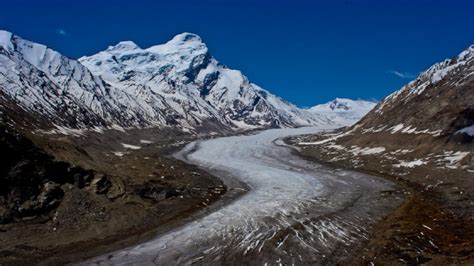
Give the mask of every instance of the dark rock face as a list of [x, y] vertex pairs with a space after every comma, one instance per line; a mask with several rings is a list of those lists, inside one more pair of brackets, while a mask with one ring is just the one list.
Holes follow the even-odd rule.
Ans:
[[[0, 222], [3, 223], [10, 221], [15, 218], [19, 218], [38, 215], [49, 211], [59, 206], [64, 195], [61, 185], [68, 183], [81, 187], [89, 184], [94, 172], [77, 167], [74, 167], [67, 163], [55, 161], [53, 157], [45, 153], [34, 145], [31, 141], [13, 130], [0, 126], [0, 159], [2, 163], [0, 165]], [[107, 187], [107, 183], [101, 182], [101, 191]]]
[[108, 179], [106, 175], [101, 174], [97, 174], [94, 178], [91, 184], [93, 189], [96, 194], [104, 194], [108, 192], [112, 185], [111, 181]]
[[135, 189], [135, 193], [139, 195], [141, 197], [146, 199], [150, 199], [155, 201], [159, 201], [172, 197], [179, 195], [179, 193], [176, 189], [170, 188], [166, 188], [158, 184], [149, 182], [139, 186]]

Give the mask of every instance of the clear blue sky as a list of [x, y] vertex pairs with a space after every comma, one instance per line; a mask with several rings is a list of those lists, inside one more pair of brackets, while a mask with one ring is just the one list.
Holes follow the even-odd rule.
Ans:
[[247, 0], [144, 1], [138, 0], [126, 1], [16, 0], [2, 2], [0, 9], [0, 28], [11, 31], [27, 39], [47, 45], [72, 58], [92, 54], [122, 40], [132, 40], [143, 47], [165, 42], [177, 33], [192, 32], [200, 35], [207, 44], [211, 52], [221, 63], [243, 71], [251, 81], [300, 106], [308, 106], [338, 97], [380, 99], [400, 87], [435, 62], [454, 56], [474, 42], [474, 0], [392, 0], [369, 0], [315, 1], [289, 0], [285, 1]]

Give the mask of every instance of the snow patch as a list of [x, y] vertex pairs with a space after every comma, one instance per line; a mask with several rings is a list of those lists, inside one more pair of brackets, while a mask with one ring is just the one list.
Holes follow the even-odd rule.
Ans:
[[111, 126], [112, 129], [123, 132], [125, 133], [125, 129], [119, 125], [115, 124]]
[[459, 165], [458, 164], [463, 158], [470, 154], [470, 152], [466, 152], [458, 151], [457, 152], [451, 151], [444, 151], [444, 153], [443, 154], [434, 156], [435, 158], [439, 158], [435, 161], [438, 163], [445, 163], [445, 167], [451, 169], [457, 169]]
[[312, 142], [300, 142], [297, 144], [302, 145], [319, 145], [333, 141], [338, 139], [339, 138], [352, 134], [359, 126], [357, 124], [354, 128], [348, 131], [334, 135], [334, 136], [324, 139], [320, 141]]
[[474, 125], [473, 125], [466, 127], [459, 130], [454, 134], [460, 134], [464, 133], [470, 136], [474, 136]]
[[369, 155], [378, 154], [383, 152], [387, 149], [384, 147], [372, 147], [374, 148], [366, 147], [364, 148], [356, 147], [351, 150], [348, 151], [357, 156], [358, 155]]
[[54, 124], [55, 129], [50, 130], [48, 131], [38, 130], [39, 133], [49, 135], [58, 134], [72, 136], [77, 137], [84, 136], [86, 131], [85, 129], [77, 129], [65, 127]]
[[396, 133], [404, 128], [404, 125], [403, 124], [399, 124], [395, 126], [394, 125], [391, 129], [390, 127], [391, 131], [391, 135], [392, 134]]
[[117, 151], [118, 152], [113, 152], [111, 153], [118, 157], [122, 157], [126, 154], [123, 152]]
[[122, 146], [127, 149], [138, 150], [142, 148], [139, 146], [137, 146], [129, 144], [121, 143]]
[[399, 161], [399, 163], [398, 164], [394, 164], [393, 166], [398, 168], [401, 167], [409, 168], [413, 168], [417, 166], [425, 165], [426, 163], [426, 162], [420, 159], [416, 159], [418, 160], [408, 161]]

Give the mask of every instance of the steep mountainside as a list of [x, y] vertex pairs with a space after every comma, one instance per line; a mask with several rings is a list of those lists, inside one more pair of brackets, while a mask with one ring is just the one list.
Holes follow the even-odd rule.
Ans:
[[472, 203], [474, 196], [474, 144], [473, 140], [474, 110], [474, 46], [471, 46], [456, 57], [434, 65], [418, 76], [415, 80], [388, 96], [354, 126], [344, 131], [328, 134], [297, 137], [289, 141], [300, 146], [303, 155], [338, 166], [358, 169], [385, 176], [402, 185], [408, 189], [406, 202], [385, 219], [374, 233], [374, 237], [361, 251], [359, 261], [350, 264], [383, 264], [390, 260], [408, 264], [430, 263], [434, 265], [465, 264], [472, 264], [473, 259], [474, 220], [474, 207]]
[[363, 117], [371, 110], [375, 107], [376, 103], [375, 102], [360, 100], [354, 100], [341, 98], [337, 98], [327, 103], [318, 105], [317, 105], [309, 109], [310, 112], [317, 114], [323, 115], [338, 124], [342, 126], [347, 126], [352, 125], [357, 122]]
[[9, 32], [0, 31], [0, 100], [2, 111], [11, 117], [13, 121], [23, 120], [27, 117], [30, 123], [34, 122], [36, 128], [66, 127], [71, 128], [110, 127], [116, 126], [133, 127], [174, 126], [186, 131], [201, 128], [213, 128], [241, 130], [245, 129], [275, 127], [289, 127], [332, 123], [323, 116], [300, 109], [252, 83], [239, 71], [230, 69], [218, 63], [210, 54], [206, 46], [197, 35], [186, 33], [178, 35], [165, 44], [142, 49], [132, 42], [122, 42], [90, 57], [83, 57], [79, 61], [68, 58], [42, 45], [27, 41]]
[[[418, 167], [432, 167], [438, 169], [461, 169], [470, 173], [474, 172], [473, 143], [472, 129], [474, 124], [474, 46], [471, 46], [456, 57], [434, 65], [418, 76], [415, 80], [388, 96], [361, 120], [347, 131], [334, 135], [327, 139], [318, 141], [301, 141], [303, 145], [325, 147], [329, 150], [349, 153], [356, 156], [367, 156], [376, 154], [379, 159], [384, 158], [387, 164], [392, 164], [397, 168], [408, 170]], [[346, 156], [333, 156], [332, 162], [350, 158]]]
[[460, 130], [471, 127], [474, 123], [474, 46], [471, 46], [456, 57], [434, 65], [424, 72], [414, 80], [399, 90], [386, 97], [377, 107], [358, 124], [359, 130], [372, 131], [389, 131], [393, 133], [416, 134], [423, 133], [444, 136], [451, 136]]
[[52, 123], [67, 127], [77, 128], [118, 124], [123, 126], [144, 125], [146, 121], [142, 114], [138, 103], [129, 95], [108, 85], [101, 79], [93, 75], [77, 61], [68, 58], [42, 45], [24, 40], [8, 32], [0, 31], [0, 101], [3, 111], [12, 116], [17, 112], [29, 114], [37, 120], [37, 127], [51, 126]]

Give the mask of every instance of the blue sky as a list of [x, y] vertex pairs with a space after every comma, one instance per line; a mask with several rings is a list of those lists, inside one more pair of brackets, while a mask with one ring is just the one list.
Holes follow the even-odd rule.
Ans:
[[221, 63], [242, 71], [251, 81], [300, 106], [308, 106], [327, 101], [336, 97], [371, 99], [380, 99], [409, 81], [419, 73], [434, 63], [456, 55], [474, 42], [474, 0], [421, 0], [373, 1], [365, 0], [305, 1], [301, 0], [283, 1], [250, 0], [128, 1], [93, 1], [51, 0], [47, 1], [25, 0], [3, 1], [0, 11], [0, 28], [11, 31], [27, 39], [47, 45], [72, 58], [92, 54], [122, 40], [132, 40], [142, 47], [165, 42], [177, 33], [192, 32], [200, 35], [207, 44], [211, 52]]

